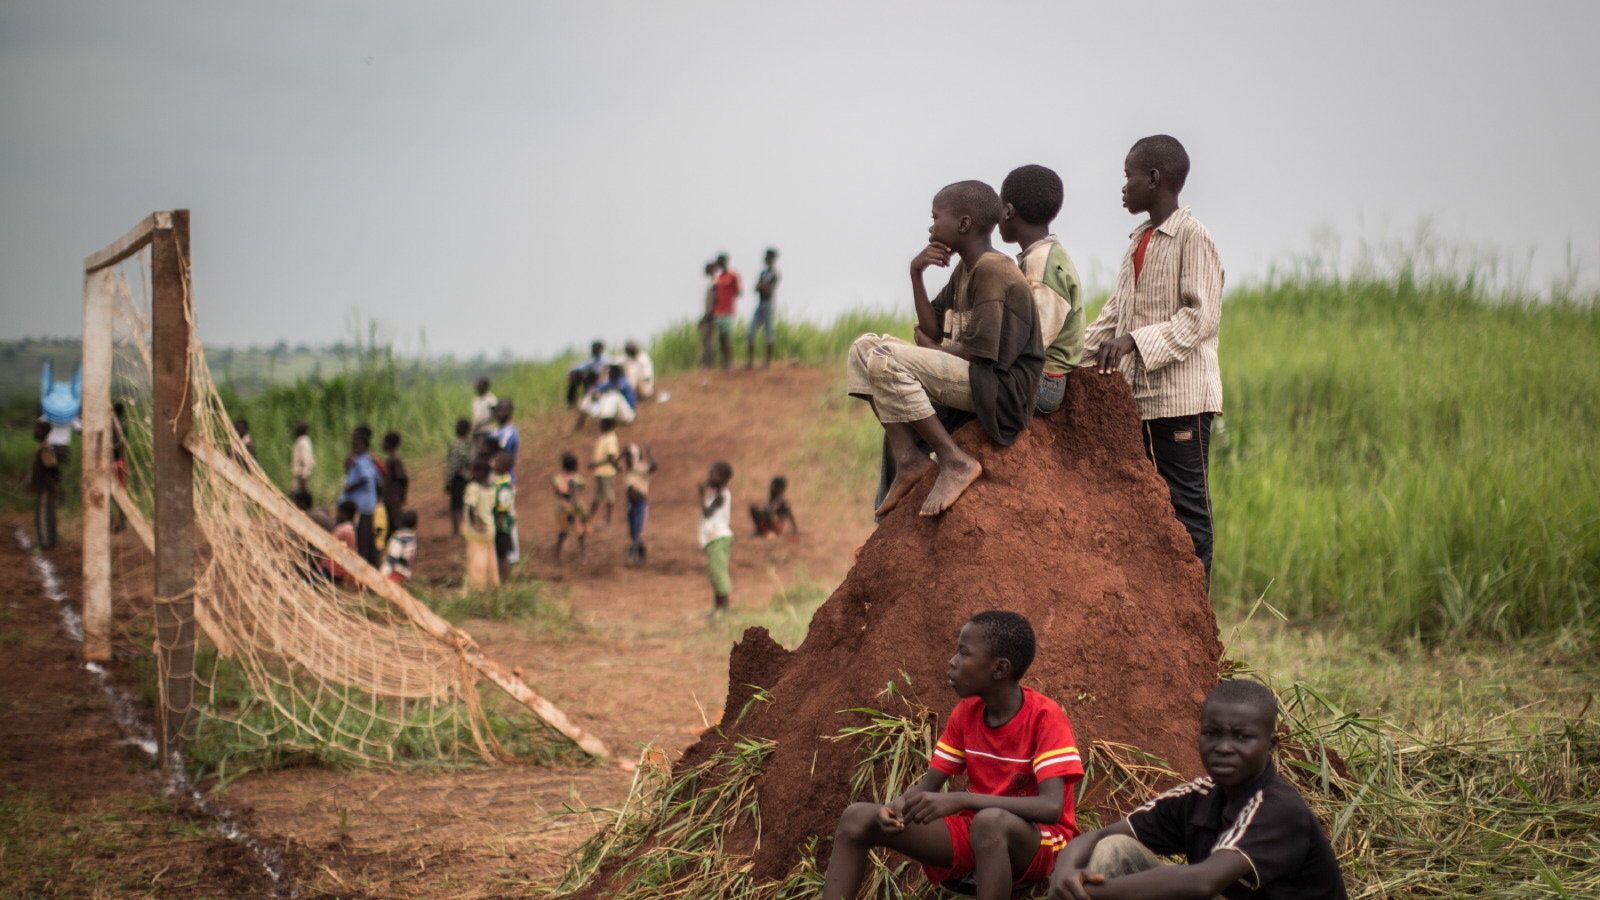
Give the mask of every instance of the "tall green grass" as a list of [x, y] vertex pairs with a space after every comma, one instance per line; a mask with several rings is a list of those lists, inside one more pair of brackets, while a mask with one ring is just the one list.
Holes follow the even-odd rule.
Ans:
[[1275, 607], [1298, 618], [1341, 618], [1396, 636], [1478, 635], [1504, 637], [1568, 629], [1593, 636], [1600, 614], [1600, 371], [1600, 307], [1594, 303], [1503, 300], [1485, 297], [1468, 278], [1439, 277], [1422, 283], [1404, 277], [1390, 280], [1291, 279], [1233, 292], [1225, 306], [1221, 344], [1227, 417], [1214, 444], [1211, 473], [1217, 533], [1215, 588], [1226, 599], [1249, 599], [1264, 594]]

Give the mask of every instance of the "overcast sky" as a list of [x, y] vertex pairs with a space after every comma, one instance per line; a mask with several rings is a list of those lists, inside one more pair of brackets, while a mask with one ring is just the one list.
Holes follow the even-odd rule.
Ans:
[[199, 3], [0, 2], [0, 337], [79, 333], [82, 259], [154, 209], [191, 208], [198, 316], [204, 338], [220, 343], [329, 342], [348, 336], [351, 311], [379, 320], [404, 347], [425, 331], [431, 351], [542, 354], [598, 336], [619, 342], [697, 312], [705, 260], [725, 249], [749, 285], [769, 243], [783, 250], [780, 312], [820, 317], [851, 307], [909, 304], [906, 265], [924, 242], [930, 197], [942, 184], [972, 177], [997, 185], [1014, 165], [1042, 162], [1063, 174], [1068, 202], [1056, 229], [1090, 282], [1106, 285], [1135, 222], [1118, 206], [1122, 158], [1134, 138], [1167, 131], [1186, 143], [1194, 165], [1184, 199], [1214, 234], [1232, 284], [1253, 279], [1331, 233], [1346, 243], [1408, 235], [1425, 218], [1450, 242], [1498, 248], [1542, 284], [1565, 269], [1569, 246], [1591, 284], [1600, 268], [1600, 52], [1600, 3], [933, 3]]

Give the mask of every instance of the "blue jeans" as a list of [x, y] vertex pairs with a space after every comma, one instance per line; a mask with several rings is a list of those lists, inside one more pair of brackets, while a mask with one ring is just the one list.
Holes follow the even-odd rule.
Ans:
[[1047, 415], [1059, 408], [1064, 398], [1066, 374], [1057, 376], [1041, 375], [1036, 393], [1034, 404], [1035, 412], [1042, 415]]
[[773, 301], [764, 300], [759, 302], [751, 319], [747, 333], [747, 347], [753, 348], [757, 330], [761, 329], [764, 333], [765, 344], [770, 345], [774, 343], [775, 314]]

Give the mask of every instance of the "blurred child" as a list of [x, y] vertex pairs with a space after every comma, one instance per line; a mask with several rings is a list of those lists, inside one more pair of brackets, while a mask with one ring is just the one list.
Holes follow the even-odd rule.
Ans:
[[554, 549], [554, 556], [557, 563], [561, 562], [563, 546], [569, 535], [575, 535], [578, 544], [580, 560], [586, 553], [586, 542], [588, 511], [581, 498], [584, 481], [578, 473], [579, 465], [577, 457], [569, 452], [563, 454], [561, 460], [561, 472], [552, 478], [552, 489], [557, 502], [556, 517], [558, 532]]
[[464, 507], [464, 491], [470, 479], [470, 468], [474, 453], [474, 443], [470, 435], [471, 427], [469, 419], [461, 418], [456, 421], [455, 428], [456, 438], [447, 452], [445, 467], [445, 489], [449, 499], [449, 511], [452, 537], [459, 534]]
[[61, 477], [61, 467], [56, 449], [49, 441], [52, 429], [48, 422], [40, 421], [34, 424], [33, 435], [37, 445], [33, 457], [30, 484], [36, 495], [35, 520], [39, 549], [44, 550], [52, 549], [57, 541], [57, 514]]
[[354, 503], [357, 511], [354, 522], [358, 553], [375, 567], [379, 562], [375, 517], [382, 475], [370, 451], [371, 429], [365, 426], [357, 426], [351, 433], [351, 456], [346, 460], [346, 475], [339, 503], [341, 507], [346, 500]]
[[639, 399], [649, 400], [655, 393], [655, 384], [653, 362], [649, 354], [641, 348], [635, 341], [629, 340], [624, 347], [623, 365], [628, 379], [632, 384]]
[[503, 582], [508, 580], [509, 566], [520, 558], [516, 529], [515, 488], [510, 475], [511, 457], [508, 452], [503, 451], [496, 455], [492, 463], [494, 475], [491, 483], [494, 491], [493, 500], [493, 511], [495, 531], [495, 548], [499, 578]]
[[736, 319], [737, 298], [742, 291], [739, 275], [730, 268], [728, 257], [725, 253], [719, 255], [716, 260], [718, 272], [713, 283], [712, 325], [717, 339], [718, 357], [723, 370], [731, 369], [733, 362], [732, 336]]
[[706, 263], [704, 270], [707, 280], [704, 302], [703, 316], [698, 320], [698, 330], [701, 347], [699, 365], [705, 369], [715, 365], [715, 337], [714, 312], [716, 293], [715, 284], [718, 271], [716, 261]]
[[499, 400], [490, 389], [490, 379], [480, 377], [475, 384], [474, 389], [475, 394], [471, 404], [470, 422], [472, 431], [475, 435], [486, 435], [494, 429], [494, 412]]
[[631, 443], [624, 448], [622, 456], [622, 465], [630, 543], [627, 552], [627, 563], [634, 565], [643, 565], [648, 552], [643, 540], [648, 510], [649, 480], [658, 467], [649, 449]]
[[594, 480], [593, 490], [588, 514], [591, 519], [603, 503], [605, 512], [604, 526], [609, 527], [613, 517], [615, 494], [615, 478], [617, 474], [620, 455], [620, 443], [615, 431], [616, 420], [608, 418], [600, 421], [600, 434], [595, 443], [589, 467]]
[[701, 516], [699, 527], [699, 542], [706, 555], [708, 573], [713, 591], [713, 606], [710, 617], [719, 617], [728, 610], [731, 598], [731, 583], [729, 568], [733, 535], [730, 512], [732, 503], [729, 487], [733, 473], [731, 465], [724, 461], [718, 461], [711, 466], [706, 481], [697, 486], [698, 500]]
[[[356, 502], [349, 500], [342, 500], [337, 507], [337, 519], [332, 532], [334, 538], [352, 550], [359, 553], [358, 544], [357, 522], [359, 511]], [[345, 582], [348, 578], [348, 571], [337, 562], [331, 559], [325, 559], [325, 570], [328, 578], [337, 583]]]
[[[236, 418], [233, 423], [235, 431], [244, 449], [246, 455], [251, 460], [255, 460], [257, 455], [253, 439], [250, 434], [250, 427], [248, 421], [243, 418]], [[245, 464], [245, 456], [236, 456], [237, 460], [241, 465]]]
[[789, 502], [786, 497], [787, 481], [783, 476], [776, 476], [770, 483], [768, 501], [763, 504], [750, 504], [750, 510], [757, 537], [774, 538], [782, 534], [787, 526], [792, 534], [798, 534], [799, 530]]
[[491, 589], [499, 585], [500, 581], [495, 551], [494, 491], [490, 484], [491, 465], [487, 459], [480, 457], [472, 461], [469, 470], [470, 479], [464, 490], [463, 534], [466, 540], [466, 569], [463, 585], [463, 592]]
[[405, 508], [409, 487], [409, 474], [406, 466], [399, 453], [402, 442], [401, 434], [390, 430], [383, 437], [382, 446], [385, 456], [383, 467], [385, 473], [382, 489], [383, 501], [388, 526], [391, 532], [399, 530], [400, 516]]
[[[112, 441], [112, 465], [113, 477], [119, 486], [126, 489], [128, 482], [128, 469], [126, 457], [126, 446], [125, 403], [116, 400], [113, 404]], [[121, 532], [126, 524], [126, 516], [119, 504], [112, 502], [110, 508], [113, 531]]]
[[304, 497], [306, 507], [312, 506], [312, 496], [309, 490], [309, 481], [312, 476], [315, 465], [314, 449], [309, 434], [309, 424], [302, 420], [295, 423], [290, 465], [292, 484], [291, 496], [295, 498]]
[[403, 583], [411, 577], [417, 546], [416, 526], [419, 519], [414, 509], [404, 509], [399, 514], [396, 520], [398, 526], [389, 539], [380, 573], [392, 582]]
[[775, 294], [781, 275], [775, 263], [779, 252], [774, 248], [768, 248], [764, 257], [764, 265], [755, 287], [758, 303], [747, 332], [747, 369], [753, 368], [757, 330], [764, 332], [765, 346], [764, 367], [770, 367], [774, 350]]

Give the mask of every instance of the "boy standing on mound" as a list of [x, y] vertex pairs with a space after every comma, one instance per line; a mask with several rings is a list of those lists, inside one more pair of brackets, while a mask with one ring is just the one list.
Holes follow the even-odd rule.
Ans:
[[[1018, 683], [1035, 656], [1035, 637], [1028, 619], [1016, 613], [991, 609], [973, 616], [960, 630], [947, 677], [961, 699], [951, 713], [923, 779], [886, 806], [861, 801], [846, 809], [836, 831], [822, 896], [828, 900], [855, 898], [862, 881], [869, 850], [885, 846], [921, 863], [929, 879], [938, 883], [974, 875], [979, 900], [1005, 900], [1016, 887], [1049, 878], [1056, 856], [1077, 834], [1072, 790], [1085, 774], [1069, 721], [1058, 704]], [[942, 791], [949, 778], [964, 773], [969, 781], [966, 792]]]
[[1167, 483], [1175, 513], [1188, 532], [1209, 581], [1213, 554], [1213, 531], [1208, 482], [1208, 453], [1212, 419], [1222, 411], [1222, 385], [1217, 350], [1224, 272], [1210, 234], [1177, 199], [1189, 172], [1189, 159], [1181, 143], [1165, 134], [1136, 141], [1125, 160], [1124, 206], [1132, 213], [1150, 215], [1136, 230], [1121, 265], [1116, 288], [1085, 335], [1084, 358], [1102, 375], [1119, 372], [1130, 382], [1140, 412], [1146, 453]]
[[[1057, 859], [1049, 893], [1050, 900], [1160, 900], [1191, 897], [1276, 900], [1345, 900], [1347, 893], [1337, 859], [1322, 828], [1294, 786], [1277, 776], [1271, 754], [1278, 745], [1276, 697], [1257, 681], [1232, 680], [1214, 687], [1204, 704], [1197, 746], [1208, 775], [1159, 795], [1118, 823], [1075, 838]], [[1186, 865], [1164, 865], [1155, 855], [1186, 855]]]
[[[1045, 355], [1030, 286], [1014, 262], [993, 248], [990, 237], [1004, 210], [999, 197], [990, 186], [978, 181], [961, 181], [943, 188], [933, 199], [929, 244], [911, 261], [911, 280], [918, 323], [913, 344], [885, 335], [865, 334], [852, 343], [847, 366], [847, 394], [869, 401], [884, 427], [896, 474], [875, 514], [884, 517], [934, 465], [915, 445], [920, 436], [937, 456], [937, 478], [920, 512], [932, 517], [948, 509], [982, 473], [978, 461], [958, 447], [935, 415], [933, 403], [975, 413], [989, 437], [1000, 446], [1010, 445], [1029, 422]], [[948, 266], [953, 255], [960, 259], [949, 281], [934, 301], [929, 301], [921, 274], [930, 266]]]
[[1058, 238], [1050, 232], [1050, 224], [1063, 207], [1064, 185], [1055, 171], [1040, 165], [1026, 165], [1013, 170], [1002, 183], [1001, 194], [1004, 210], [998, 228], [1002, 240], [1022, 247], [1018, 262], [1032, 290], [1046, 352], [1034, 408], [1036, 414], [1051, 414], [1062, 404], [1066, 373], [1079, 365], [1083, 349], [1085, 323], [1078, 272]]

